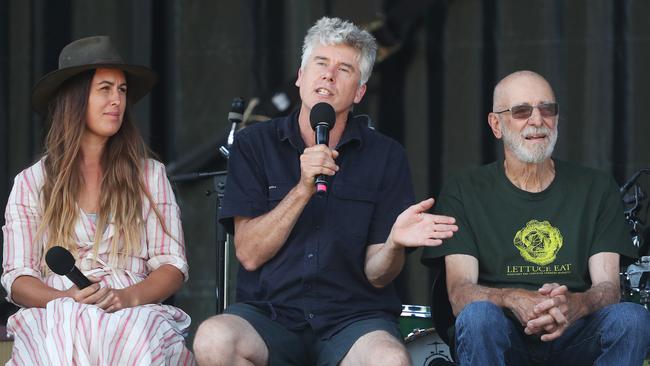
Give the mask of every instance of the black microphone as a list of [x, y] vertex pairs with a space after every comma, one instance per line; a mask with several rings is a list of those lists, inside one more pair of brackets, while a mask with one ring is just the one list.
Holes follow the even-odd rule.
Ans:
[[638, 171], [626, 182], [624, 184], [620, 189], [620, 193], [625, 193], [636, 181], [640, 176], [642, 174], [646, 173], [650, 173], [650, 169], [649, 168], [645, 168]]
[[75, 265], [75, 260], [71, 253], [66, 249], [60, 246], [51, 247], [46, 254], [45, 260], [50, 269], [55, 273], [60, 275], [64, 275], [80, 289], [90, 286], [92, 283]]
[[[336, 119], [335, 111], [331, 105], [325, 102], [320, 102], [313, 106], [310, 113], [310, 123], [312, 128], [315, 132], [315, 144], [323, 144], [327, 146], [329, 142], [329, 132], [334, 126]], [[325, 175], [317, 175], [315, 182], [317, 194], [323, 195], [327, 193], [327, 180]]]
[[219, 150], [224, 157], [229, 158], [229, 151], [234, 141], [234, 137], [237, 129], [238, 124], [243, 121], [243, 116], [245, 103], [242, 97], [237, 97], [233, 99], [231, 106], [231, 110], [228, 114], [228, 119], [231, 123], [231, 128], [229, 132], [225, 146], [221, 146]]

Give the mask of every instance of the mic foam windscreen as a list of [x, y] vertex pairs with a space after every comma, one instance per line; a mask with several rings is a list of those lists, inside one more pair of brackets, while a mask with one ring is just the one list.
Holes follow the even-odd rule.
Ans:
[[316, 125], [326, 123], [330, 129], [334, 126], [336, 118], [335, 112], [332, 106], [325, 102], [320, 102], [313, 106], [310, 113], [310, 122], [312, 129], [316, 129]]
[[243, 98], [237, 97], [233, 99], [231, 106], [231, 110], [228, 114], [228, 120], [232, 123], [236, 124], [237, 123], [241, 123], [243, 120], [243, 116], [245, 107], [245, 103]]
[[58, 246], [54, 246], [47, 251], [45, 259], [48, 266], [51, 270], [57, 274], [61, 275], [65, 275], [69, 273], [75, 265], [75, 261], [73, 255], [69, 251], [62, 247]]
[[242, 114], [244, 113], [245, 105], [244, 99], [240, 97], [235, 97], [232, 102], [231, 107], [231, 111], [235, 113]]

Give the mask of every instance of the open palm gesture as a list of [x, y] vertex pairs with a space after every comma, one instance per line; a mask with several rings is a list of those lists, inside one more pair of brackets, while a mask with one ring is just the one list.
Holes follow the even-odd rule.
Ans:
[[444, 239], [450, 238], [458, 229], [454, 218], [446, 216], [430, 214], [426, 212], [434, 205], [434, 198], [430, 198], [411, 206], [401, 213], [396, 220], [391, 231], [390, 237], [395, 244], [405, 247], [434, 246], [441, 245]]

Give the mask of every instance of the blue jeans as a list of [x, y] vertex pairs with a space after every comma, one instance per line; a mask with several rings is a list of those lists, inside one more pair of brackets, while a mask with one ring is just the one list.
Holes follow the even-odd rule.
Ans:
[[630, 303], [619, 303], [611, 305], [578, 320], [567, 329], [560, 338], [549, 342], [542, 342], [537, 336], [527, 336], [523, 331], [524, 327], [513, 317], [506, 316], [503, 309], [489, 302], [482, 301], [468, 304], [459, 315], [456, 321], [456, 349], [458, 362], [462, 365], [598, 365], [642, 365], [650, 344], [650, 312], [638, 304]]

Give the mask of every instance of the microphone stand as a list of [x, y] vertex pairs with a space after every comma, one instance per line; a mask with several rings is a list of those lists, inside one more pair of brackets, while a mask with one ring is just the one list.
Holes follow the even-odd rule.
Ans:
[[[226, 174], [226, 171], [217, 171], [213, 172], [195, 172], [170, 176], [169, 178], [170, 182], [176, 183], [181, 182], [185, 182], [190, 181], [199, 180], [216, 176], [223, 174]], [[205, 194], [209, 195], [214, 192], [209, 191]]]
[[223, 199], [225, 191], [227, 176], [227, 171], [223, 171], [213, 176], [213, 189], [217, 196], [215, 222], [217, 261], [217, 274], [216, 279], [217, 285], [216, 289], [217, 305], [216, 313], [221, 314], [225, 308], [230, 303], [229, 294], [230, 250], [230, 236], [220, 222], [216, 218], [221, 209], [221, 203]]
[[[230, 260], [232, 255], [231, 248], [232, 237], [228, 234], [222, 224], [216, 220], [217, 262], [217, 268], [221, 269], [217, 274], [217, 314], [221, 314], [225, 308], [231, 301], [229, 284], [231, 276], [234, 281], [236, 277], [236, 266], [237, 260], [232, 261], [236, 264], [231, 268]], [[226, 145], [220, 146], [219, 151], [229, 164], [230, 149], [234, 141], [236, 132], [239, 124], [243, 121], [243, 116], [245, 104], [242, 98], [237, 97], [232, 100], [231, 111], [228, 115], [228, 120], [232, 124], [226, 141]], [[214, 190], [217, 194], [217, 218], [221, 208], [221, 203], [224, 196], [227, 178], [227, 171], [223, 174], [213, 176]]]
[[641, 203], [646, 197], [640, 186], [635, 184], [642, 174], [646, 174], [650, 173], [650, 168], [645, 168], [638, 171], [627, 181], [623, 185], [620, 189], [620, 191], [624, 205], [624, 215], [626, 221], [630, 227], [630, 233], [634, 247], [638, 250], [638, 254], [642, 256], [647, 255], [643, 252], [647, 249], [643, 229], [645, 223], [637, 216], [638, 212], [641, 208]]
[[205, 192], [206, 197], [216, 193], [216, 198], [214, 219], [215, 231], [216, 259], [216, 286], [215, 290], [216, 298], [216, 314], [221, 314], [226, 306], [229, 302], [229, 294], [230, 290], [228, 284], [230, 271], [230, 236], [222, 225], [217, 220], [218, 214], [221, 208], [221, 203], [224, 196], [227, 177], [227, 171], [216, 171], [212, 172], [197, 172], [177, 175], [168, 177], [172, 183], [182, 182], [186, 182], [210, 178], [213, 180], [213, 187]]
[[[232, 236], [228, 234], [223, 226], [217, 219], [225, 192], [227, 177], [227, 171], [216, 171], [214, 172], [197, 172], [175, 175], [169, 178], [171, 182], [183, 182], [209, 178], [213, 178], [213, 185], [212, 189], [207, 191], [206, 196], [215, 193], [217, 197], [215, 211], [216, 269], [217, 267], [216, 280], [216, 314], [221, 314], [227, 305], [231, 303], [231, 295], [235, 295], [230, 288], [229, 282], [236, 280], [236, 273], [238, 268], [236, 260], [231, 261], [234, 251], [231, 247], [232, 240]], [[234, 140], [238, 125], [242, 122], [244, 109], [244, 102], [242, 98], [234, 98], [231, 107], [231, 111], [228, 115], [228, 119], [232, 125], [226, 140], [226, 144], [220, 147], [219, 151], [223, 158], [228, 160], [230, 153], [230, 148]], [[185, 165], [191, 159], [187, 158], [182, 160], [182, 164], [177, 164], [171, 167], [175, 169], [167, 169], [169, 175], [177, 170], [179, 166]], [[198, 152], [206, 148], [203, 146]], [[195, 152], [191, 157], [194, 158]]]
[[217, 218], [221, 208], [221, 203], [223, 199], [225, 191], [227, 176], [227, 171], [215, 171], [213, 172], [197, 172], [177, 175], [169, 177], [171, 182], [185, 182], [203, 179], [212, 178], [213, 182], [212, 188], [206, 192], [206, 197], [216, 193], [216, 199], [214, 220], [215, 228], [216, 260], [216, 287], [215, 292], [217, 300], [216, 303], [216, 314], [221, 314], [226, 306], [231, 302], [231, 290], [229, 286], [230, 277], [235, 278], [237, 272], [231, 273], [236, 268], [231, 268], [230, 259], [232, 255], [231, 250], [231, 235], [227, 233], [223, 225], [218, 222]]

